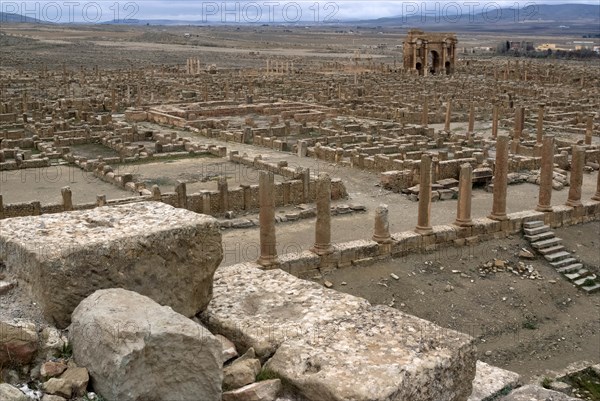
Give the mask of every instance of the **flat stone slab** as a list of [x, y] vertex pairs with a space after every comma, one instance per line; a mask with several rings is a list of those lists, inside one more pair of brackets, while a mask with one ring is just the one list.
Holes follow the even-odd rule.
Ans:
[[46, 319], [62, 329], [69, 324], [71, 314], [80, 301], [98, 289], [119, 287], [138, 292], [189, 317], [204, 309], [212, 297], [212, 280], [214, 272], [222, 259], [221, 235], [215, 218], [176, 208], [160, 202], [141, 202], [131, 204], [55, 214], [7, 219], [0, 226], [0, 258], [4, 259], [8, 270], [29, 287], [32, 299], [40, 305]]
[[499, 398], [498, 401], [545, 401], [549, 400], [554, 401], [581, 401], [581, 399], [571, 397], [563, 393], [546, 389], [540, 386], [534, 385], [526, 385], [515, 390], [508, 394], [507, 396]]
[[473, 382], [473, 392], [467, 401], [484, 401], [490, 399], [499, 394], [504, 390], [516, 388], [520, 383], [520, 374], [496, 367], [477, 360], [475, 378]]
[[211, 331], [225, 335], [242, 350], [252, 346], [263, 360], [270, 358], [264, 367], [273, 371], [300, 394], [312, 401], [346, 400], [363, 401], [403, 401], [453, 401], [466, 400], [471, 393], [476, 361], [476, 351], [472, 338], [467, 335], [440, 327], [430, 322], [385, 306], [373, 306], [366, 300], [324, 288], [317, 284], [299, 279], [280, 270], [261, 271], [253, 262], [220, 268], [215, 275], [214, 297], [203, 315], [203, 321]]

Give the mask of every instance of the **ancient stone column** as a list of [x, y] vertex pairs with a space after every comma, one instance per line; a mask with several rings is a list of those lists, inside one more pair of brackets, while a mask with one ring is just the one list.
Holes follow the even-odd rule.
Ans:
[[543, 139], [542, 155], [541, 164], [538, 203], [536, 210], [542, 212], [547, 212], [552, 211], [551, 204], [554, 163], [554, 136], [550, 135], [546, 135]]
[[220, 201], [221, 211], [224, 212], [228, 211], [229, 207], [228, 198], [228, 187], [227, 178], [222, 176], [218, 178], [218, 190], [220, 194]]
[[463, 227], [464, 226], [472, 226], [471, 211], [472, 189], [472, 175], [473, 169], [471, 163], [466, 163], [461, 165], [459, 181], [459, 188], [457, 208], [457, 217], [455, 223], [455, 225]]
[[181, 208], [187, 208], [187, 192], [186, 183], [184, 182], [180, 182], [175, 186], [175, 191], [178, 197], [178, 207]]
[[152, 200], [155, 201], [161, 201], [162, 197], [160, 189], [158, 185], [153, 185], [151, 189], [152, 196]]
[[543, 140], [543, 129], [544, 109], [545, 105], [540, 103], [538, 113], [537, 127], [537, 131], [536, 140], [537, 144], [542, 144]]
[[0, 196], [0, 219], [3, 219], [4, 217], [4, 212], [3, 197], [1, 193]]
[[446, 132], [450, 132], [451, 114], [451, 98], [448, 98], [447, 103], [446, 113], [445, 120], [445, 125], [444, 129]]
[[592, 143], [593, 123], [593, 115], [589, 115], [587, 119], [587, 123], [585, 137], [585, 145], [591, 145]]
[[332, 252], [331, 237], [331, 218], [330, 211], [331, 189], [331, 179], [327, 173], [320, 173], [316, 183], [316, 195], [317, 217], [315, 232], [315, 243], [311, 250], [318, 255], [324, 255]]
[[96, 203], [97, 207], [99, 207], [106, 206], [107, 202], [106, 199], [106, 195], [97, 195], [96, 198]]
[[498, 133], [498, 122], [499, 114], [498, 105], [495, 104], [493, 107], [493, 111], [492, 128], [492, 138], [496, 140]]
[[260, 207], [259, 211], [260, 233], [260, 256], [257, 262], [263, 266], [268, 266], [277, 263], [276, 238], [275, 225], [275, 210], [274, 187], [274, 175], [272, 172], [260, 171], [259, 176], [259, 197]]
[[576, 207], [582, 205], [581, 201], [583, 177], [583, 172], [585, 160], [585, 147], [579, 146], [573, 146], [572, 151], [572, 156], [570, 176], [570, 184], [568, 198], [566, 204], [567, 206]]
[[419, 193], [418, 216], [418, 222], [415, 231], [421, 234], [427, 234], [432, 232], [432, 228], [430, 222], [431, 200], [431, 173], [432, 159], [430, 155], [424, 154], [421, 159], [420, 168], [420, 182]]
[[475, 113], [475, 109], [474, 102], [471, 102], [470, 105], [470, 109], [468, 127], [468, 133], [470, 134], [474, 132], [474, 125]]
[[493, 184], [493, 201], [492, 212], [489, 217], [490, 219], [499, 220], [507, 220], [506, 211], [507, 183], [508, 167], [509, 136], [505, 135], [498, 135], [496, 143], [496, 157]]
[[428, 102], [427, 98], [425, 98], [423, 104], [422, 116], [422, 120], [421, 123], [423, 127], [428, 127]]
[[374, 233], [372, 239], [379, 243], [388, 243], [392, 241], [391, 236], [389, 231], [388, 210], [388, 205], [382, 204], [376, 208], [375, 213]]
[[523, 108], [519, 107], [515, 109], [514, 126], [514, 130], [511, 153], [515, 154], [517, 153], [520, 141], [522, 131], [521, 124]]
[[[595, 195], [591, 198], [593, 199], [591, 200], [600, 201], [600, 170], [597, 175], [597, 187]], [[0, 195], [0, 218], [2, 217], [1, 212], [2, 214], [2, 200]]]
[[61, 189], [63, 208], [64, 211], [72, 211], [73, 209], [72, 196], [72, 192], [70, 188], [71, 187], [66, 186]]

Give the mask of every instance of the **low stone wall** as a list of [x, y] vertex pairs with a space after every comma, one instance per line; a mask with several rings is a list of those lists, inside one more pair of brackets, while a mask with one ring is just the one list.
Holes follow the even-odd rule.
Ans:
[[431, 234], [419, 234], [413, 231], [408, 231], [392, 234], [392, 243], [381, 244], [371, 240], [357, 240], [333, 245], [334, 251], [329, 254], [320, 256], [310, 251], [284, 254], [279, 256], [279, 265], [274, 266], [301, 278], [311, 277], [320, 272], [332, 270], [353, 265], [371, 264], [378, 260], [400, 257], [416, 252], [427, 251], [450, 246], [462, 246], [504, 237], [522, 232], [523, 224], [528, 221], [542, 220], [553, 228], [600, 220], [600, 202], [591, 201], [583, 202], [583, 206], [575, 208], [561, 205], [553, 207], [553, 212], [524, 211], [508, 214], [508, 219], [504, 221], [498, 221], [487, 218], [481, 218], [473, 219], [473, 227], [460, 227], [453, 225], [446, 225], [434, 226]]

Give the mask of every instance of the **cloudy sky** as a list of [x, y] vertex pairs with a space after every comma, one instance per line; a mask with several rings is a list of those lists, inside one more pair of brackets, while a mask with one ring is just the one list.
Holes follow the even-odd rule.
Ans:
[[25, 15], [49, 22], [100, 22], [113, 20], [142, 19], [168, 19], [213, 22], [246, 23], [263, 24], [281, 22], [293, 22], [316, 23], [375, 18], [404, 15], [446, 16], [459, 14], [465, 17], [482, 12], [495, 13], [502, 7], [522, 8], [526, 16], [534, 16], [536, 6], [540, 4], [600, 4], [600, 0], [540, 0], [532, 1], [498, 0], [494, 1], [480, 0], [420, 0], [412, 1], [398, 0], [394, 1], [344, 0], [331, 1], [323, 0], [136, 0], [96, 0], [92, 1], [72, 0], [41, 0], [37, 1], [25, 0], [1, 0], [0, 11]]

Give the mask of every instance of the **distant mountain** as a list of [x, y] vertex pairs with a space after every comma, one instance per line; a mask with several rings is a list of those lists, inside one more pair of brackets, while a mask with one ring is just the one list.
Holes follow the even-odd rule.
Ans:
[[42, 22], [38, 19], [21, 15], [21, 14], [10, 13], [0, 12], [0, 23], [38, 23]]
[[442, 6], [437, 12], [429, 11], [420, 13], [418, 10], [404, 16], [402, 15], [369, 20], [352, 21], [353, 24], [359, 24], [383, 26], [432, 26], [439, 25], [464, 27], [471, 25], [489, 25], [491, 29], [493, 24], [502, 25], [508, 25], [530, 23], [552, 23], [563, 25], [578, 23], [597, 23], [600, 31], [600, 5], [580, 4], [561, 4], [555, 5], [528, 3], [528, 5], [519, 9], [507, 7], [503, 8], [495, 7], [489, 7], [483, 12], [477, 12], [470, 15], [466, 8], [462, 14], [457, 12], [456, 8], [449, 7], [445, 11]]

